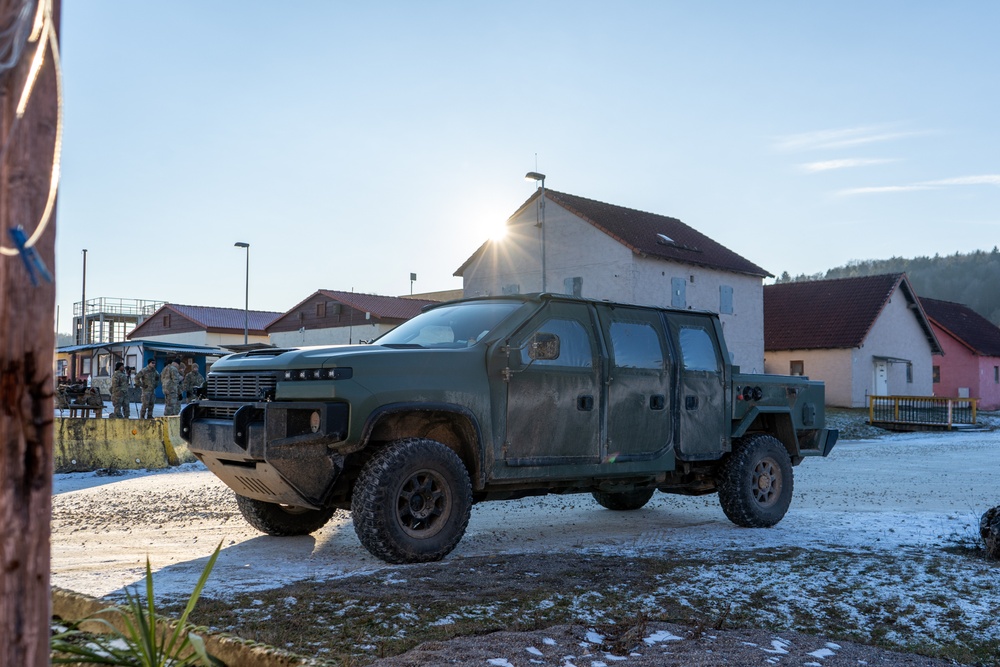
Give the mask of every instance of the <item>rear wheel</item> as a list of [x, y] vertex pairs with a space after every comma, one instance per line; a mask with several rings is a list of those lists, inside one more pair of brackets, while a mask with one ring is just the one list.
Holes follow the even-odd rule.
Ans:
[[718, 489], [720, 503], [725, 514], [734, 524], [744, 527], [769, 527], [778, 523], [786, 513], [791, 501], [793, 488], [793, 474], [789, 454], [780, 441], [769, 435], [759, 434], [744, 438], [734, 443], [733, 451], [723, 463], [719, 472]]
[[452, 551], [464, 535], [471, 514], [472, 490], [468, 473], [460, 458], [446, 446], [433, 440], [416, 438], [396, 441], [379, 451], [364, 466], [354, 488], [351, 506], [355, 530], [362, 544], [376, 557], [391, 563], [413, 563], [439, 560]]
[[290, 536], [310, 534], [323, 527], [336, 512], [336, 508], [324, 508], [316, 510], [299, 507], [270, 503], [242, 496], [236, 494], [236, 501], [242, 515], [251, 526], [267, 534], [277, 536]]
[[610, 510], [621, 511], [629, 511], [639, 509], [646, 505], [653, 495], [655, 490], [653, 489], [637, 489], [632, 491], [620, 492], [613, 492], [593, 491], [592, 494], [595, 500], [602, 506]]

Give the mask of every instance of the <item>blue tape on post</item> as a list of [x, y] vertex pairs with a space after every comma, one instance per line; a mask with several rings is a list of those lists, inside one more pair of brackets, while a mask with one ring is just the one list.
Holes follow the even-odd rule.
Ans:
[[9, 230], [9, 234], [14, 244], [18, 250], [30, 278], [32, 285], [37, 287], [38, 283], [38, 278], [36, 278], [36, 271], [41, 278], [47, 282], [52, 282], [52, 277], [45, 264], [34, 248], [26, 246], [27, 238], [24, 233], [23, 227], [19, 226]]

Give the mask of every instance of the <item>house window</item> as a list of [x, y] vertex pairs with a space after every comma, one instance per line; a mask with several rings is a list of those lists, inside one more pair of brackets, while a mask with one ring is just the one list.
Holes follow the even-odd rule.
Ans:
[[719, 314], [733, 314], [734, 311], [733, 306], [733, 288], [730, 286], [722, 285], [720, 288], [720, 307]]
[[162, 324], [164, 328], [170, 328], [170, 314], [165, 314], [162, 319]]
[[804, 360], [790, 360], [790, 369], [789, 374], [795, 376], [804, 376]]
[[906, 380], [908, 384], [913, 384], [913, 372], [912, 363], [906, 363]]
[[935, 365], [932, 367], [933, 381], [934, 384], [940, 383], [940, 366]]
[[316, 314], [317, 318], [324, 318], [326, 315], [326, 302], [321, 302], [316, 304]]
[[570, 295], [578, 297], [582, 296], [582, 277], [573, 277], [564, 279], [564, 294]]

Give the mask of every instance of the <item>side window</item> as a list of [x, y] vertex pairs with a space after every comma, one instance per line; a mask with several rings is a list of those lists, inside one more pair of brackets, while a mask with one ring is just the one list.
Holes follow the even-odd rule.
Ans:
[[663, 370], [664, 366], [664, 357], [659, 335], [652, 325], [648, 322], [613, 321], [609, 329], [615, 367]]
[[709, 332], [703, 328], [691, 326], [681, 326], [679, 330], [679, 340], [685, 370], [719, 372], [719, 367], [714, 344]]
[[560, 340], [560, 353], [556, 359], [548, 360], [535, 360], [532, 365], [539, 365], [569, 367], [588, 368], [592, 367], [594, 362], [594, 353], [590, 336], [582, 324], [574, 319], [564, 319], [554, 318], [548, 320], [536, 329], [536, 332], [552, 333], [558, 336]]
[[789, 374], [793, 376], [804, 376], [804, 360], [790, 360], [790, 370]]

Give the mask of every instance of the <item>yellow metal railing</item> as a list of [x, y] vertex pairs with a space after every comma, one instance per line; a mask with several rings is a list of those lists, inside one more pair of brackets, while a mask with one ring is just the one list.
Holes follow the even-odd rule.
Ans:
[[869, 396], [869, 424], [884, 423], [920, 426], [943, 426], [950, 429], [955, 425], [976, 425], [976, 420], [978, 399], [969, 398], [919, 397], [909, 396]]

